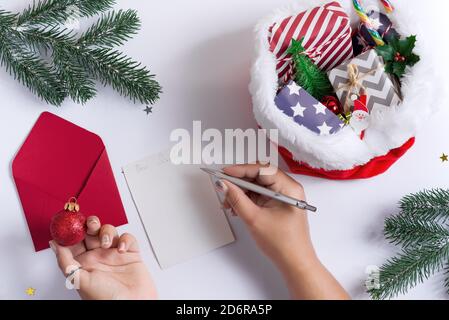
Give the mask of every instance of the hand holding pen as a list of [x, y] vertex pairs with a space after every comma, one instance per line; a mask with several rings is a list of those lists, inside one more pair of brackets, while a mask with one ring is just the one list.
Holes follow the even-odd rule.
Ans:
[[[222, 178], [216, 185], [218, 191], [225, 195], [225, 208], [231, 208], [236, 215], [242, 219], [260, 249], [272, 260], [282, 273], [293, 297], [297, 299], [334, 299], [347, 298], [348, 296], [338, 283], [320, 262], [316, 254], [310, 237], [307, 211], [286, 203], [250, 191], [246, 192], [236, 185]], [[279, 170], [273, 175], [260, 175], [260, 170], [264, 167], [258, 164], [228, 167], [222, 170], [225, 174], [251, 182], [277, 193], [305, 202], [305, 195], [303, 187], [291, 177]]]
[[[309, 261], [309, 258], [303, 260], [302, 256], [309, 254], [313, 256], [313, 249], [309, 235], [308, 222], [306, 211], [263, 195], [244, 190], [231, 182], [221, 178], [216, 184], [216, 189], [225, 195], [224, 209], [230, 209], [245, 222], [259, 246], [273, 261], [280, 265], [287, 265], [292, 260], [296, 262], [301, 261]], [[249, 164], [230, 167], [222, 169], [225, 174], [251, 182], [275, 192], [280, 193], [296, 199], [305, 200], [305, 195], [303, 187], [291, 177], [278, 169], [274, 175], [260, 175], [260, 171], [264, 166], [257, 164]]]
[[212, 169], [202, 168], [203, 171], [219, 179], [222, 179], [228, 181], [241, 188], [249, 192], [252, 192], [261, 196], [264, 196], [268, 199], [273, 199], [298, 208], [303, 210], [307, 210], [312, 212], [316, 212], [317, 208], [308, 204], [305, 200], [295, 198], [270, 189], [243, 179], [227, 175], [221, 171]]

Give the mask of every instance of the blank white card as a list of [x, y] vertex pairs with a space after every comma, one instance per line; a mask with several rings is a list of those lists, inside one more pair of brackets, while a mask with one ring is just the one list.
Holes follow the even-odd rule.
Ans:
[[214, 188], [208, 175], [200, 170], [200, 166], [194, 165], [173, 165], [169, 158], [169, 153], [165, 152], [131, 164], [123, 168], [125, 177], [146, 232], [160, 266], [164, 269], [233, 242], [235, 239], [226, 216], [222, 210]]

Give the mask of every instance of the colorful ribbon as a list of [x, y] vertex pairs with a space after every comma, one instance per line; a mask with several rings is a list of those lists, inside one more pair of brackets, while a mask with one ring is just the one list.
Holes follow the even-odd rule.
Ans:
[[394, 11], [394, 7], [393, 6], [389, 0], [380, 0], [385, 9], [386, 13], [389, 14], [393, 12]]

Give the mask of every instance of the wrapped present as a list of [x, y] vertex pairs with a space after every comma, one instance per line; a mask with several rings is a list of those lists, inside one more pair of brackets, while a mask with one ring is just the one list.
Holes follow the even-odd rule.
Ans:
[[288, 83], [293, 72], [291, 62], [291, 58], [288, 54], [287, 51], [293, 39], [298, 40], [304, 39], [303, 44], [306, 50], [305, 53], [323, 70], [327, 71], [347, 60], [353, 57], [352, 43], [351, 38], [352, 31], [349, 18], [338, 2], [331, 2], [320, 7], [316, 7], [293, 16], [284, 19], [272, 25], [269, 30], [269, 40], [270, 51], [276, 56], [277, 62], [276, 70], [279, 78], [284, 83]]
[[284, 87], [275, 98], [275, 103], [277, 107], [281, 111], [297, 124], [306, 128], [319, 135], [330, 135], [335, 134], [341, 130], [345, 125], [343, 121], [323, 104], [318, 101], [302, 88], [293, 81], [290, 81], [287, 86]]
[[367, 100], [366, 105], [370, 112], [376, 109], [384, 109], [389, 107], [396, 106], [401, 102], [400, 88], [397, 86], [397, 82], [393, 81], [385, 71], [383, 61], [378, 55], [374, 49], [372, 49], [357, 57], [335, 68], [328, 73], [329, 78], [343, 106], [345, 112], [349, 112], [354, 101], [360, 98], [360, 95], [367, 94]]
[[[347, 63], [333, 79], [341, 95], [336, 97], [339, 101], [345, 93], [355, 92], [359, 95], [349, 95], [351, 109], [344, 113], [330, 96], [319, 100], [327, 107], [329, 112], [338, 112], [345, 127], [339, 130], [336, 125], [329, 135], [320, 135], [327, 130], [317, 128], [334, 127], [325, 119], [320, 124], [315, 115], [324, 116], [319, 105], [314, 108], [309, 104], [299, 103], [301, 90], [294, 86], [275, 90], [279, 83], [276, 60], [267, 38], [276, 34], [276, 25], [285, 20], [284, 28], [289, 29], [294, 22], [285, 18], [297, 16], [298, 12], [307, 12], [314, 1], [306, 0], [296, 0], [294, 5], [278, 9], [260, 20], [255, 29], [255, 57], [252, 65], [250, 89], [255, 119], [260, 127], [268, 130], [276, 128], [278, 135], [273, 141], [279, 148], [280, 153], [291, 173], [307, 175], [329, 179], [344, 180], [367, 179], [384, 173], [413, 146], [418, 125], [427, 119], [427, 111], [439, 104], [433, 100], [439, 95], [440, 86], [435, 85], [441, 82], [433, 67], [434, 60], [427, 60], [428, 68], [407, 68], [407, 91], [403, 103], [400, 107], [384, 107], [389, 105], [393, 106], [399, 101], [396, 90], [400, 93], [399, 88], [385, 74], [381, 61], [378, 56], [369, 54], [363, 59], [350, 67]], [[395, 25], [399, 31], [405, 29], [410, 19], [404, 7], [396, 12]], [[357, 26], [361, 18], [352, 13], [353, 25]], [[384, 112], [370, 112], [367, 105], [372, 109], [382, 106]], [[414, 23], [426, 24], [425, 20], [418, 21], [422, 16], [416, 15]], [[426, 43], [416, 49], [416, 55], [420, 54]], [[304, 118], [310, 118], [317, 122], [305, 122]], [[410, 51], [405, 46], [401, 45], [401, 50]], [[344, 5], [349, 7], [350, 1], [346, 1]], [[433, 43], [427, 43], [430, 51]], [[353, 5], [361, 1], [352, 0]], [[390, 60], [386, 52], [385, 61]], [[436, 78], [434, 82], [428, 80]], [[393, 42], [389, 41], [390, 48]]]
[[[388, 43], [388, 39], [392, 37], [399, 37], [398, 32], [393, 28], [393, 24], [391, 20], [384, 14], [373, 10], [368, 13], [368, 15], [371, 19], [373, 25], [382, 37], [384, 41]], [[357, 56], [376, 46], [376, 44], [369, 32], [365, 24], [360, 23], [357, 30], [353, 36], [353, 45], [354, 55]]]

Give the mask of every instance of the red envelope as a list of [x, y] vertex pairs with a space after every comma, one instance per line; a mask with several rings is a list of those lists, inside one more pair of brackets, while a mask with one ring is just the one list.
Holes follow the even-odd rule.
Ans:
[[73, 124], [51, 113], [45, 112], [40, 116], [13, 162], [12, 167], [13, 175], [36, 251], [48, 248], [51, 238], [49, 227], [52, 216], [62, 210], [66, 202], [72, 197], [76, 197], [80, 206], [80, 212], [87, 216], [95, 215], [99, 217], [102, 223], [117, 226], [127, 224], [127, 219], [104, 144], [99, 136]]

